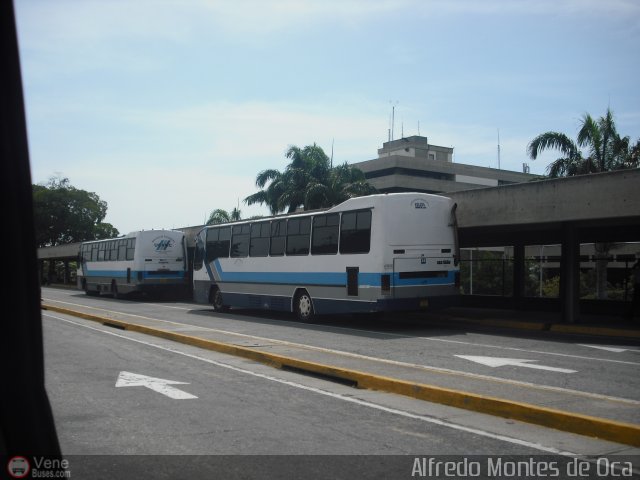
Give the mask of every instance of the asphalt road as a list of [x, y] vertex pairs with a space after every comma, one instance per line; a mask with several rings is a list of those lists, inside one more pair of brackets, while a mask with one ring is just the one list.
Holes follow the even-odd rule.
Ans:
[[[224, 478], [300, 477], [301, 470], [310, 478], [380, 478], [392, 472], [395, 478], [411, 478], [415, 459], [435, 455], [456, 455], [485, 462], [485, 457], [467, 457], [471, 455], [499, 455], [501, 459], [535, 459], [602, 458], [613, 455], [638, 455], [639, 449], [380, 392], [367, 391], [273, 368], [250, 361], [113, 328], [61, 314], [43, 311], [46, 379], [63, 452], [71, 457], [74, 471], [102, 473], [94, 478], [124, 478], [123, 469], [132, 475], [163, 465], [165, 473], [177, 468], [184, 472], [225, 472]], [[480, 333], [430, 327], [410, 318], [326, 318], [308, 325], [295, 322], [290, 316], [237, 312], [220, 315], [205, 307], [182, 302], [151, 302], [88, 298], [78, 292], [44, 288], [43, 299], [91, 307], [99, 311], [117, 311], [244, 334], [249, 342], [256, 337], [276, 339], [377, 357], [566, 388], [634, 400], [638, 398], [639, 346], [595, 338], [507, 335], [503, 332]], [[567, 371], [542, 370], [523, 366], [491, 367], [455, 355], [532, 360], [533, 364]], [[190, 458], [186, 465], [171, 455], [204, 455]], [[155, 455], [159, 457], [128, 457], [132, 455]]]
[[[412, 316], [397, 313], [383, 318], [361, 317], [320, 317], [312, 324], [296, 322], [290, 315], [244, 311], [216, 314], [207, 306], [178, 302], [154, 302], [115, 300], [107, 297], [87, 298], [80, 291], [47, 289], [42, 298], [51, 298], [65, 302], [72, 309], [74, 304], [87, 305], [106, 311], [120, 311], [252, 336], [298, 343], [392, 360], [519, 381], [635, 400], [640, 399], [640, 345], [639, 341], [569, 335], [501, 332], [488, 328], [486, 333], [431, 326]], [[500, 359], [524, 360], [517, 365], [501, 365]]]

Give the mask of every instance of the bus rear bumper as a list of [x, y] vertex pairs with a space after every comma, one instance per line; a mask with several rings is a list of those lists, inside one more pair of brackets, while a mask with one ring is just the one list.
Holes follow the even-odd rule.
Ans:
[[437, 310], [460, 305], [460, 295], [444, 295], [442, 296], [437, 296], [421, 298], [401, 298], [379, 299], [376, 303], [377, 311], [406, 311], [429, 310]]

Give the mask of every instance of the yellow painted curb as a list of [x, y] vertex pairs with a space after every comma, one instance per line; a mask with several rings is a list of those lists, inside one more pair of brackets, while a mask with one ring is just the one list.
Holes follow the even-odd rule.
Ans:
[[254, 349], [145, 326], [50, 305], [43, 305], [43, 309], [53, 311], [158, 337], [197, 347], [245, 358], [278, 368], [287, 367], [353, 382], [360, 388], [378, 390], [454, 407], [516, 420], [619, 443], [640, 447], [640, 425], [621, 422], [518, 402], [504, 399], [377, 375], [260, 351]]

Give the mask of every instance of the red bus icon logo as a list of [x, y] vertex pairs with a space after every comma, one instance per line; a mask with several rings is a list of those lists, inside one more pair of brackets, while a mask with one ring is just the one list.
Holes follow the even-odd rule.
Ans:
[[25, 478], [29, 474], [30, 470], [30, 465], [28, 461], [25, 457], [19, 456], [13, 456], [9, 461], [7, 465], [7, 470], [9, 474], [12, 478]]

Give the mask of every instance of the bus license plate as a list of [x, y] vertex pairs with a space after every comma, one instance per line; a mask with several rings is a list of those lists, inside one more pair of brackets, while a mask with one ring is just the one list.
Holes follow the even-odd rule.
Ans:
[[420, 308], [427, 308], [429, 306], [429, 302], [428, 299], [422, 299], [419, 304], [420, 306]]

